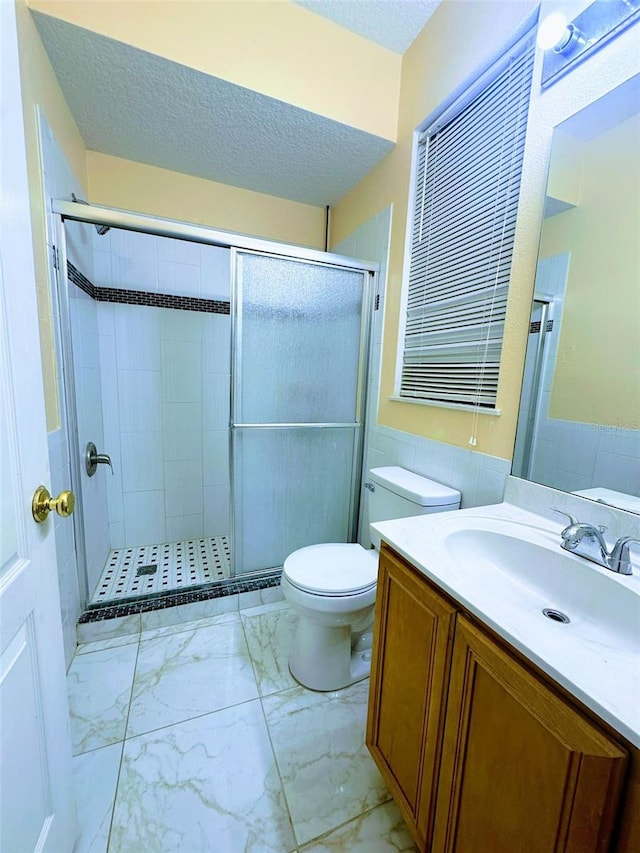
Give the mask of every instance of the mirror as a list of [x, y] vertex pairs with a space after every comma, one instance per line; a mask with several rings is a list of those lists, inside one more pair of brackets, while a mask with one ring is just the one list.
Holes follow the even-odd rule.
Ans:
[[541, 484], [571, 492], [640, 513], [640, 156], [640, 74], [555, 128], [552, 149], [512, 473]]

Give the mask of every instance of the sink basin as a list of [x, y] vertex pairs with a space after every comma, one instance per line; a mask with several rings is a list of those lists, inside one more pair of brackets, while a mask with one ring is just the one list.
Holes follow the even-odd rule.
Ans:
[[[558, 638], [571, 633], [573, 638], [624, 652], [640, 653], [640, 580], [637, 566], [635, 576], [620, 576], [561, 549], [558, 536], [545, 529], [484, 518], [476, 520], [468, 517], [446, 525], [442, 545], [450, 558], [466, 573], [470, 571], [476, 575], [475, 581], [499, 596], [503, 606], [539, 612], [541, 626], [558, 632]], [[570, 621], [566, 625], [543, 615], [545, 607], [567, 615]]]
[[[638, 716], [638, 697], [640, 693], [640, 559], [629, 576], [619, 575], [560, 548], [562, 524], [506, 502], [502, 504], [380, 522], [372, 525], [384, 540], [460, 606], [494, 632], [640, 749], [640, 722]], [[565, 613], [570, 621], [563, 623], [545, 617], [545, 608]], [[629, 534], [639, 535], [635, 525]]]

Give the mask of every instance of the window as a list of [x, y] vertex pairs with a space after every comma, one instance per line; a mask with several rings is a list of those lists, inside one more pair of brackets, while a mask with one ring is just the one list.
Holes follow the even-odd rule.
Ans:
[[425, 130], [418, 139], [403, 361], [400, 388], [400, 398], [447, 404], [474, 405], [488, 410], [495, 408], [529, 102], [534, 52], [533, 36], [528, 36]]

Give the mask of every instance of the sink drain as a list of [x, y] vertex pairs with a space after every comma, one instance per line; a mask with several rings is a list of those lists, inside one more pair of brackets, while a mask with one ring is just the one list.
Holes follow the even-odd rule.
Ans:
[[542, 612], [544, 616], [554, 621], [565, 624], [570, 622], [570, 618], [565, 614], [557, 610], [548, 608], [544, 608]]

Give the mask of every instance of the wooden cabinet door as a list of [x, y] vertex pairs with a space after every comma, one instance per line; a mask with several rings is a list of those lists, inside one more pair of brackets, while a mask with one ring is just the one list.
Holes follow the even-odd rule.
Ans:
[[444, 723], [444, 707], [455, 616], [455, 611], [427, 582], [401, 560], [383, 547], [377, 591], [376, 619], [367, 733], [367, 745], [420, 847], [424, 849], [430, 836], [433, 815], [441, 739]]
[[464, 617], [459, 616], [456, 627], [432, 851], [454, 851], [458, 853], [495, 853], [571, 851], [579, 853], [608, 850], [618, 807], [627, 756], [622, 748], [571, 707], [543, 682]]

